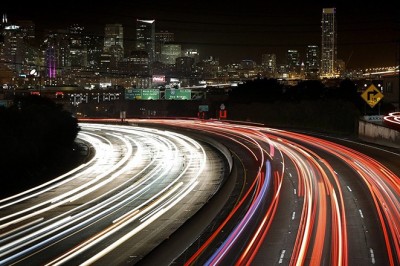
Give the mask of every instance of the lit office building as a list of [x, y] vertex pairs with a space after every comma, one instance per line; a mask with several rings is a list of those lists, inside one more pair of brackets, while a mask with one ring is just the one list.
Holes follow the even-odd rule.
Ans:
[[[62, 77], [63, 72], [70, 66], [70, 49], [69, 36], [67, 31], [61, 30], [57, 30], [55, 31], [50, 31], [46, 34], [45, 39], [42, 45], [42, 49], [44, 57], [45, 67], [46, 73], [46, 77], [53, 79], [60, 77]], [[54, 83], [54, 80], [50, 81]]]
[[75, 24], [69, 27], [70, 43], [70, 54], [71, 66], [74, 67], [85, 67], [88, 65], [87, 54], [87, 48], [85, 44], [84, 43], [84, 39], [83, 35], [84, 27], [83, 27], [79, 25]]
[[241, 60], [240, 64], [240, 68], [246, 70], [254, 70], [256, 66], [256, 62], [252, 60], [244, 59], [246, 60]]
[[103, 53], [104, 41], [104, 37], [102, 37], [94, 35], [86, 35], [88, 36], [84, 36], [84, 41], [83, 39], [84, 44], [87, 48], [87, 62], [89, 67], [95, 69], [96, 69], [100, 66], [101, 54]]
[[161, 62], [165, 64], [173, 65], [177, 62], [176, 61], [177, 58], [182, 56], [182, 52], [181, 45], [179, 44], [165, 44], [162, 46], [161, 55]]
[[262, 62], [261, 64], [263, 68], [269, 75], [274, 75], [272, 74], [276, 73], [276, 54], [262, 54]]
[[307, 78], [310, 78], [315, 79], [319, 77], [320, 60], [319, 51], [319, 47], [315, 45], [308, 45], [306, 51], [305, 70], [305, 74]]
[[190, 49], [185, 49], [182, 53], [182, 55], [186, 57], [190, 57], [194, 59], [194, 62], [195, 64], [199, 62], [200, 60], [200, 55], [197, 49], [189, 48]]
[[296, 75], [299, 74], [300, 70], [300, 55], [298, 50], [288, 50], [287, 55], [287, 69], [292, 75]]
[[33, 56], [32, 45], [35, 38], [35, 25], [32, 21], [28, 20], [20, 20], [13, 24], [9, 23], [5, 14], [4, 13], [2, 21], [0, 25], [0, 61], [5, 63], [8, 68], [14, 70], [19, 74], [30, 73], [25, 68], [28, 63], [33, 64], [35, 55], [37, 59], [37, 53]]
[[174, 42], [174, 33], [173, 33], [166, 31], [155, 32], [155, 61], [161, 61], [161, 51], [162, 47], [164, 44]]
[[15, 23], [19, 26], [22, 33], [24, 37], [25, 41], [30, 42], [34, 40], [35, 38], [35, 24], [33, 21], [29, 20], [19, 20]]
[[105, 27], [104, 42], [104, 46], [103, 50], [104, 54], [109, 54], [111, 57], [111, 61], [114, 62], [111, 67], [116, 67], [116, 63], [122, 59], [124, 55], [124, 47], [123, 42], [124, 44], [123, 26], [120, 24], [107, 24]]
[[112, 46], [120, 46], [121, 48], [125, 47], [123, 45], [123, 26], [120, 24], [108, 24], [105, 26], [104, 45], [104, 52], [108, 52]]
[[337, 48], [337, 33], [336, 8], [323, 8], [321, 25], [322, 31], [321, 56], [321, 63], [320, 74], [321, 78], [328, 77], [336, 77], [336, 72]]
[[22, 70], [20, 70], [24, 73], [30, 73], [30, 71], [34, 69], [37, 70], [40, 63], [39, 60], [39, 50], [36, 42], [35, 27], [35, 23], [30, 20], [19, 20], [15, 23], [20, 27], [24, 42], [24, 51], [22, 51], [24, 57], [23, 61]]
[[2, 30], [2, 42], [0, 56], [0, 61], [5, 63], [5, 64], [9, 69], [19, 72], [21, 71], [24, 58], [25, 45], [24, 41], [24, 37], [23, 33], [18, 25], [9, 24], [4, 26]]
[[194, 58], [185, 56], [184, 57], [180, 57], [176, 58], [176, 62], [175, 64], [177, 73], [184, 75], [188, 75], [192, 73], [195, 62]]
[[124, 73], [129, 75], [142, 76], [148, 76], [149, 74], [149, 61], [147, 53], [144, 51], [132, 51], [130, 56], [127, 57], [120, 61], [119, 66], [120, 70]]
[[150, 63], [155, 61], [155, 20], [143, 20], [137, 19], [136, 24], [136, 50], [141, 51], [146, 51], [148, 54]]

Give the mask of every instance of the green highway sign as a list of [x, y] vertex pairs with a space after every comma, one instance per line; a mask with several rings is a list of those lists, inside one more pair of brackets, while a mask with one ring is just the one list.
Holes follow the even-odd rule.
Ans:
[[160, 98], [160, 93], [158, 89], [127, 89], [125, 93], [125, 99], [132, 100], [159, 100]]
[[191, 100], [191, 89], [165, 89], [165, 99], [168, 100]]
[[209, 110], [209, 106], [207, 105], [199, 105], [199, 112], [208, 112]]
[[143, 89], [142, 92], [142, 100], [156, 100], [160, 99], [160, 94], [158, 89]]

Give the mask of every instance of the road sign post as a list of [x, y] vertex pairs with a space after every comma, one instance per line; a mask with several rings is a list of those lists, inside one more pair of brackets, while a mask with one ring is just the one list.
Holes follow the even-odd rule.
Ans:
[[121, 123], [123, 123], [126, 118], [126, 111], [120, 111], [120, 115]]
[[220, 119], [226, 119], [227, 117], [227, 111], [225, 105], [223, 103], [220, 105], [219, 116], [218, 114], [219, 118]]
[[380, 102], [380, 101], [384, 96], [379, 89], [377, 89], [375, 85], [371, 84], [361, 95], [361, 96], [368, 105], [372, 108], [378, 103]]

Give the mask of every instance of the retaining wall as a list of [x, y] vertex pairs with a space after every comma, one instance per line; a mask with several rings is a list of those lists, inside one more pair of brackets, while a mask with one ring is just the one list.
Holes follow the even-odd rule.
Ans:
[[359, 138], [365, 141], [374, 143], [382, 145], [396, 148], [400, 148], [400, 131], [393, 129], [374, 123], [362, 120], [359, 120], [358, 133]]

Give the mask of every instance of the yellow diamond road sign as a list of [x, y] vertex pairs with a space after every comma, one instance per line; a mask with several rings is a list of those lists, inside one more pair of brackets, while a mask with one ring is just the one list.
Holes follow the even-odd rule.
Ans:
[[372, 109], [381, 99], [382, 99], [384, 95], [382, 94], [380, 90], [378, 90], [372, 83], [361, 95], [361, 96]]

